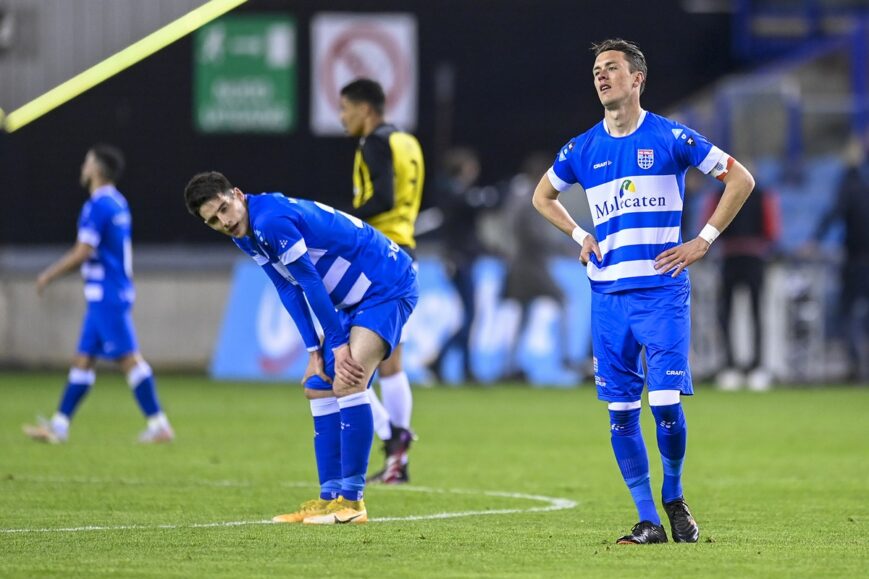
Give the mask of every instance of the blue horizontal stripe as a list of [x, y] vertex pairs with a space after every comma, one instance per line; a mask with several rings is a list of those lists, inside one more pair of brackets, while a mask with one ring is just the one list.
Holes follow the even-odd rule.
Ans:
[[632, 245], [622, 247], [611, 250], [604, 255], [602, 267], [605, 267], [626, 261], [647, 260], [653, 260], [663, 251], [677, 245], [676, 243], [668, 243], [664, 244], [654, 244]]
[[638, 212], [628, 213], [611, 218], [606, 222], [595, 227], [595, 233], [598, 243], [610, 235], [624, 229], [653, 227], [662, 228], [679, 226], [681, 222], [682, 211], [665, 211], [663, 212]]
[[595, 292], [604, 293], [611, 293], [634, 289], [639, 289], [650, 288], [674, 285], [682, 285], [688, 283], [688, 267], [677, 278], [673, 278], [669, 275], [648, 276], [624, 278], [612, 281], [596, 281], [590, 280], [591, 286]]

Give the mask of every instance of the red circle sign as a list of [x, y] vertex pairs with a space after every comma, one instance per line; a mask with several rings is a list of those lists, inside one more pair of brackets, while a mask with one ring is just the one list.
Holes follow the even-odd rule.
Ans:
[[[323, 81], [326, 99], [336, 111], [340, 109], [340, 88], [336, 84], [339, 66], [345, 66], [353, 72], [353, 78], [364, 77], [379, 81], [383, 87], [388, 108], [401, 100], [408, 87], [410, 72], [409, 67], [400, 48], [390, 34], [382, 29], [368, 26], [355, 26], [346, 29], [333, 40], [321, 65], [321, 77]], [[358, 49], [359, 41], [371, 43], [384, 54], [391, 65], [394, 73], [391, 83], [386, 82], [382, 70], [372, 70], [371, 62], [366, 62], [365, 57]]]

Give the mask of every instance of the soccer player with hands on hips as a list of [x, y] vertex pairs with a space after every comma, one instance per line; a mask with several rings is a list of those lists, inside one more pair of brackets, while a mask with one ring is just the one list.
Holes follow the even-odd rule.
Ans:
[[[295, 323], [310, 355], [302, 382], [314, 421], [314, 445], [321, 495], [302, 504], [296, 512], [274, 517], [274, 522], [318, 524], [360, 524], [368, 520], [363, 494], [373, 435], [373, 422], [368, 389], [375, 369], [398, 344], [403, 326], [417, 303], [418, 289], [411, 258], [393, 242], [357, 218], [317, 202], [287, 197], [279, 193], [248, 195], [232, 185], [222, 173], [208, 172], [195, 175], [189, 182], [184, 193], [187, 210], [214, 230], [233, 238], [234, 243], [260, 266], [273, 283], [283, 304]], [[320, 323], [325, 335], [321, 344], [310, 310]]]
[[[686, 268], [703, 257], [718, 235], [729, 225], [755, 186], [753, 177], [741, 164], [690, 128], [642, 109], [639, 101], [647, 79], [647, 64], [637, 44], [619, 39], [609, 39], [594, 45], [593, 81], [604, 112], [604, 119], [563, 146], [533, 194], [533, 204], [543, 216], [582, 246], [580, 259], [585, 264], [592, 291], [592, 333], [595, 381], [599, 399], [608, 402], [612, 449], [640, 518], [630, 533], [616, 540], [620, 544], [662, 543], [668, 541], [651, 492], [648, 457], [639, 422], [644, 382], [648, 382], [648, 399], [656, 423], [657, 441], [663, 465], [662, 505], [670, 521], [671, 535], [676, 542], [697, 542], [700, 530], [686, 503], [681, 486], [688, 431], [679, 396], [694, 394], [688, 359], [690, 339], [690, 284]], [[726, 187], [717, 208], [697, 237], [683, 243], [681, 231], [685, 173], [691, 166], [722, 181]], [[585, 190], [595, 227], [590, 233], [580, 228], [558, 200], [559, 193], [578, 183]], [[646, 375], [641, 364], [641, 348], [646, 348]]]
[[41, 295], [54, 280], [69, 272], [80, 268], [84, 283], [84, 294], [87, 304], [78, 346], [68, 376], [68, 381], [57, 410], [50, 420], [40, 419], [37, 425], [24, 425], [25, 434], [35, 440], [56, 444], [68, 441], [71, 418], [96, 380], [95, 365], [96, 357], [105, 357], [118, 363], [147, 422], [147, 427], [139, 436], [139, 441], [147, 444], [170, 442], [174, 439], [174, 432], [158, 400], [152, 369], [139, 352], [132, 314], [135, 296], [132, 275], [131, 217], [127, 201], [115, 186], [124, 169], [124, 159], [120, 149], [107, 145], [95, 145], [87, 153], [80, 172], [80, 184], [89, 191], [89, 199], [85, 202], [79, 215], [77, 241], [69, 251], [39, 274], [36, 281], [37, 292]]

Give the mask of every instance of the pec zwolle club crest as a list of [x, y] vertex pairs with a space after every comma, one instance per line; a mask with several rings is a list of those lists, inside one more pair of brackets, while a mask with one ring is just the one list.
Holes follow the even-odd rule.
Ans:
[[648, 169], [652, 167], [654, 163], [654, 149], [637, 149], [637, 161], [640, 168], [644, 169]]

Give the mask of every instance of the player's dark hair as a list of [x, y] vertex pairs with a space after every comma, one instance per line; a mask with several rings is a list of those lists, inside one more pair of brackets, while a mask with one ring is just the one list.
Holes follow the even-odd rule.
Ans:
[[222, 173], [214, 171], [198, 173], [192, 177], [186, 186], [184, 192], [185, 203], [188, 211], [196, 217], [200, 217], [199, 210], [202, 205], [222, 194], [229, 194], [234, 187]]
[[608, 51], [618, 51], [623, 53], [629, 64], [629, 69], [631, 73], [639, 71], [643, 73], [643, 79], [640, 89], [640, 94], [643, 93], [648, 76], [647, 63], [644, 55], [636, 43], [619, 38], [613, 38], [601, 41], [601, 42], [592, 44], [591, 50], [597, 58], [601, 53]]
[[125, 167], [125, 162], [123, 154], [119, 149], [113, 146], [105, 144], [96, 144], [88, 150], [94, 157], [99, 167], [100, 172], [105, 180], [109, 182], [116, 183], [120, 178]]
[[340, 95], [355, 103], [363, 102], [368, 104], [380, 115], [384, 115], [385, 103], [385, 95], [382, 86], [377, 82], [373, 80], [365, 78], [361, 78], [351, 82], [343, 87], [340, 92]]

